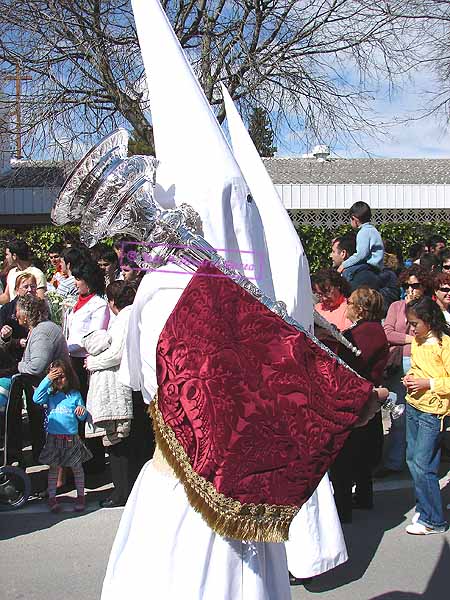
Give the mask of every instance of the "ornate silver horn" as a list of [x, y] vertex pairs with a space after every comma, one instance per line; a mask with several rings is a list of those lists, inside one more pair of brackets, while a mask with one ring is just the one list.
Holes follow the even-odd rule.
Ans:
[[65, 181], [61, 189], [51, 213], [52, 220], [57, 226], [81, 221], [85, 206], [89, 203], [101, 180], [102, 175], [109, 169], [113, 169], [118, 162], [127, 156], [129, 135], [127, 131], [121, 128], [106, 136], [96, 145], [79, 161]]
[[101, 178], [96, 191], [87, 205], [82, 218], [80, 236], [81, 241], [90, 247], [96, 244], [103, 238], [114, 235], [128, 235], [140, 241], [144, 241], [148, 239], [158, 217], [161, 212], [161, 208], [155, 201], [153, 195], [157, 162], [153, 157], [145, 156], [133, 156], [116, 162], [113, 168], [107, 170]]

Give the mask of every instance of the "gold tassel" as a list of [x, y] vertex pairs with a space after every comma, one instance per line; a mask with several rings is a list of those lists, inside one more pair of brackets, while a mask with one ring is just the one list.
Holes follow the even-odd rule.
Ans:
[[173, 431], [164, 421], [158, 406], [158, 400], [157, 395], [150, 406], [150, 411], [153, 421], [156, 441], [164, 457], [183, 485], [190, 504], [196, 511], [200, 513], [210, 527], [219, 535], [244, 541], [269, 542], [287, 542], [290, 523], [299, 511], [299, 507], [295, 506], [270, 505], [266, 504], [243, 504], [218, 492], [211, 483], [199, 475], [193, 470], [188, 457], [184, 449], [178, 441]]

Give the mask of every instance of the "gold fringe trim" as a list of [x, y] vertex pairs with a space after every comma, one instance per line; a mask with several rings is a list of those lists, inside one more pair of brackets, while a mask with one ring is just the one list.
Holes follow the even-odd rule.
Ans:
[[212, 483], [208, 481], [194, 471], [185, 450], [178, 441], [173, 431], [164, 421], [158, 406], [157, 394], [150, 406], [150, 412], [153, 419], [156, 441], [164, 457], [184, 487], [190, 504], [196, 511], [200, 513], [211, 529], [221, 536], [244, 541], [269, 542], [281, 543], [288, 540], [289, 527], [300, 507], [292, 506], [260, 504], [243, 504], [216, 491]]

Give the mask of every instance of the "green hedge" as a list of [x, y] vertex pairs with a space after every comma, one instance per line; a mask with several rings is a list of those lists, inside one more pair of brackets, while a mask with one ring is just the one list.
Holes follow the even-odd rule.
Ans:
[[[0, 244], [3, 248], [7, 240], [13, 237], [19, 237], [27, 241], [34, 254], [46, 263], [49, 249], [54, 243], [63, 243], [68, 234], [77, 236], [80, 229], [76, 226], [67, 226], [59, 227], [48, 225], [50, 226], [36, 226], [26, 230], [0, 229]], [[351, 230], [350, 226], [343, 226], [333, 231], [322, 227], [308, 226], [302, 226], [297, 228], [309, 260], [311, 272], [330, 264], [331, 239]], [[379, 229], [384, 238], [400, 243], [405, 257], [409, 248], [413, 243], [425, 240], [433, 234], [438, 234], [450, 241], [450, 223], [442, 222], [440, 223], [432, 223], [391, 224], [379, 226]], [[113, 240], [107, 240], [110, 245]]]

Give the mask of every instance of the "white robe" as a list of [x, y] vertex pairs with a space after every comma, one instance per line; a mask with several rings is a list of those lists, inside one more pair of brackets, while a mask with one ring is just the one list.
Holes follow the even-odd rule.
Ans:
[[[129, 499], [111, 552], [101, 600], [122, 600], [126, 591], [135, 600], [153, 597], [174, 600], [180, 597], [190, 600], [233, 600], [244, 598], [255, 600], [281, 600], [290, 599], [285, 548], [283, 544], [247, 544], [222, 538], [213, 532], [189, 504], [183, 486], [176, 480], [156, 470], [150, 461], [143, 469]], [[136, 389], [143, 389], [145, 398], [148, 403], [156, 392], [155, 351], [162, 325], [173, 310], [182, 290], [190, 280], [190, 275], [154, 272], [145, 277], [138, 291], [130, 318], [127, 348], [120, 372], [122, 382]], [[291, 526], [297, 541], [294, 546], [287, 544], [291, 571], [295, 576], [308, 577], [321, 573], [346, 560], [347, 556], [328, 477], [325, 476], [314, 495], [301, 510]]]
[[173, 477], [156, 469], [150, 460], [143, 468], [125, 508], [111, 553], [100, 600], [154, 600], [291, 600], [284, 544], [254, 543], [245, 543], [220, 537], [209, 528], [200, 515], [191, 508], [181, 483]]

